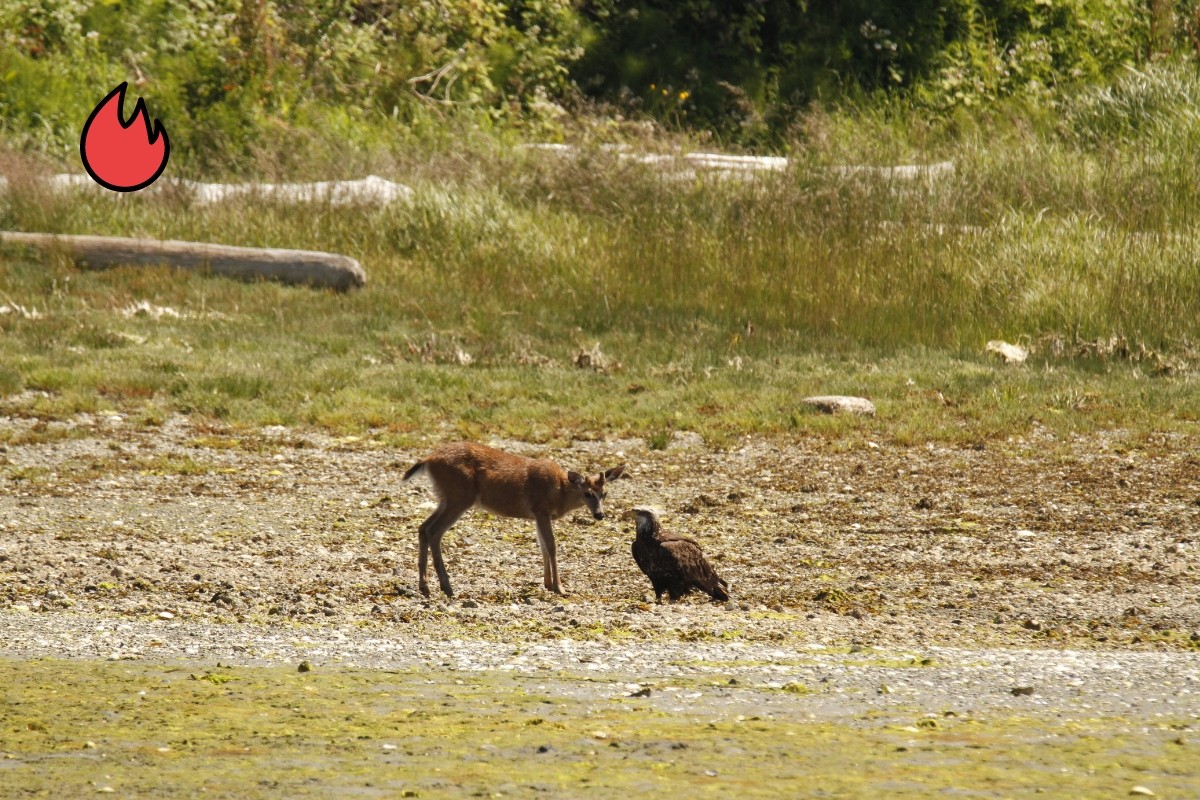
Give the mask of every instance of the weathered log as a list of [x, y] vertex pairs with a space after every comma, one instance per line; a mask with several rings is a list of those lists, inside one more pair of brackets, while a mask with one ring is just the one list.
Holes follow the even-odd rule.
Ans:
[[47, 251], [65, 253], [80, 264], [97, 268], [125, 265], [164, 265], [251, 280], [263, 279], [328, 288], [343, 291], [366, 284], [366, 274], [358, 261], [345, 255], [303, 250], [241, 247], [207, 243], [137, 238], [9, 232], [0, 231], [0, 242], [8, 244], [25, 244]]

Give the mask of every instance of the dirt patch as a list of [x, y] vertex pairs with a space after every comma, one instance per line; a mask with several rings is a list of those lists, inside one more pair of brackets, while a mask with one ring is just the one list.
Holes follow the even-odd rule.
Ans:
[[[1038, 434], [977, 449], [852, 441], [747, 439], [719, 452], [678, 437], [663, 451], [634, 440], [582, 442], [563, 448], [527, 448], [581, 471], [627, 462], [633, 477], [610, 486], [610, 518], [597, 523], [581, 513], [557, 523], [565, 598], [541, 590], [541, 559], [531, 524], [472, 511], [447, 535], [445, 552], [458, 597], [423, 599], [416, 592], [416, 527], [432, 508], [432, 493], [424, 483], [401, 484], [402, 470], [429, 451], [392, 449], [371, 438], [332, 439], [314, 432], [276, 428], [248, 431], [199, 426], [177, 417], [154, 429], [111, 416], [48, 424], [20, 419], [0, 420], [8, 435], [0, 457], [0, 609], [185, 621], [398, 626], [415, 635], [522, 641], [564, 639], [785, 642], [790, 643], [1168, 649], [1200, 648], [1200, 595], [1195, 574], [1200, 541], [1200, 467], [1195, 437], [1098, 434], [1065, 441]], [[629, 552], [633, 525], [616, 513], [642, 503], [662, 508], [664, 527], [694, 536], [731, 588], [733, 602], [715, 607], [696, 597], [674, 607], [656, 605]]]

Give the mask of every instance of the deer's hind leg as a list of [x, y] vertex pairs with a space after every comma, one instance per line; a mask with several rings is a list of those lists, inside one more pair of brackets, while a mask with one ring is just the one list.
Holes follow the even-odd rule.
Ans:
[[418, 530], [419, 546], [418, 572], [419, 578], [419, 591], [428, 598], [427, 567], [429, 554], [432, 550], [433, 561], [441, 590], [449, 597], [453, 597], [453, 593], [441, 551], [441, 542], [446, 531], [453, 526], [467, 509], [467, 507], [452, 507], [443, 500], [433, 514], [422, 523]]

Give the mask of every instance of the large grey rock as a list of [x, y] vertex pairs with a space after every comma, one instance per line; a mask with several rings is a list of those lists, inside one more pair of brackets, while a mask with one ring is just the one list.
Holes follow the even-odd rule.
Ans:
[[867, 416], [874, 416], [876, 412], [875, 407], [872, 402], [864, 398], [849, 396], [814, 396], [803, 399], [803, 403], [814, 407], [825, 413], [849, 413]]

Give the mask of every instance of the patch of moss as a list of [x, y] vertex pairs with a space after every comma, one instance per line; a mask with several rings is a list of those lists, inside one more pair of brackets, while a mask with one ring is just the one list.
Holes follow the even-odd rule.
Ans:
[[595, 678], [419, 670], [395, 671], [225, 667], [196, 679], [198, 669], [147, 662], [0, 661], [5, 678], [5, 702], [0, 709], [4, 786], [30, 796], [85, 796], [107, 788], [126, 796], [326, 797], [331, 795], [431, 797], [587, 793], [598, 798], [663, 792], [700, 796], [774, 797], [813, 792], [834, 796], [926, 796], [943, 792], [978, 794], [1043, 792], [1049, 797], [1107, 796], [1141, 783], [1165, 797], [1190, 795], [1200, 759], [1165, 721], [1150, 727], [1114, 719], [1067, 723], [1051, 718], [940, 719], [935, 727], [887, 727], [885, 716], [848, 722], [811, 722], [805, 710], [812, 698], [796, 692], [793, 712], [749, 719], [717, 710], [665, 711], [651, 698], [637, 704], [597, 702]]

